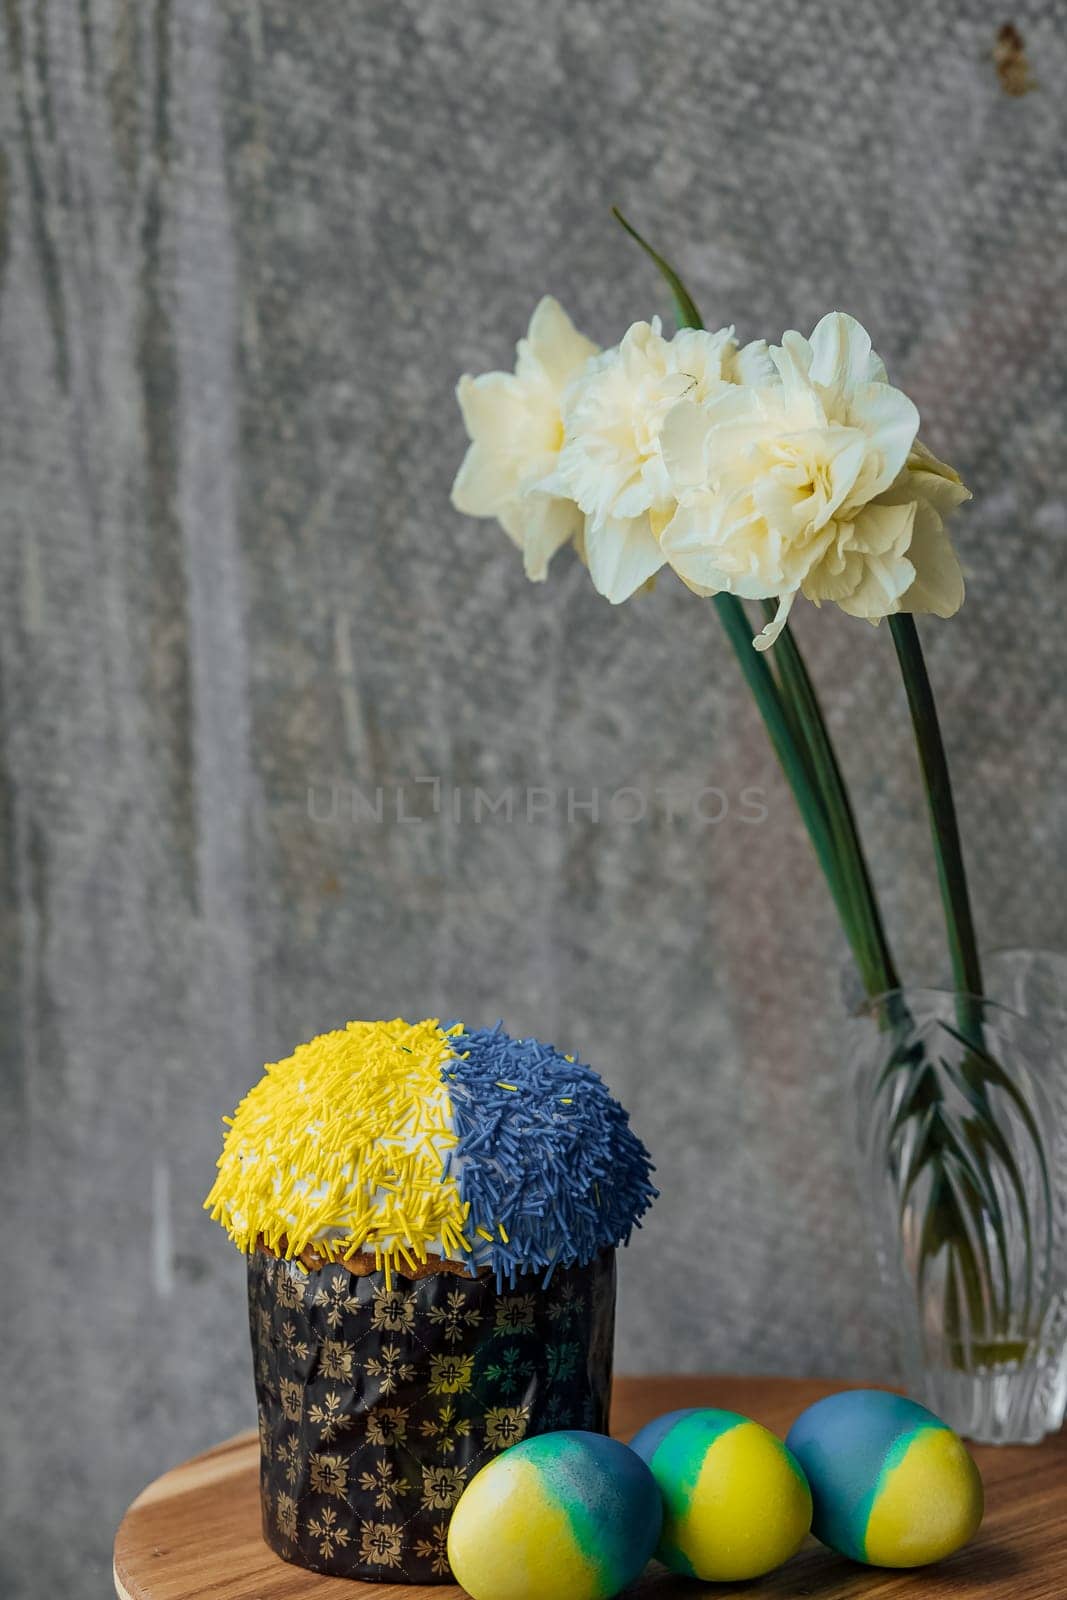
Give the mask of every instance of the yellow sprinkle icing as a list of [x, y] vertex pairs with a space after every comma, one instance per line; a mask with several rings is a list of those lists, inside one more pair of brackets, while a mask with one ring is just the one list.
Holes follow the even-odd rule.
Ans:
[[398, 1019], [391, 1022], [356, 1022], [300, 1045], [288, 1059], [266, 1066], [265, 1075], [224, 1122], [228, 1126], [216, 1180], [204, 1205], [243, 1251], [252, 1252], [260, 1239], [271, 1249], [292, 1259], [309, 1245], [333, 1260], [364, 1250], [373, 1253], [390, 1280], [392, 1271], [467, 1246], [463, 1232], [469, 1208], [461, 1202], [456, 1177], [443, 1175], [448, 1152], [456, 1144], [449, 1096], [441, 1076], [441, 1064], [452, 1055], [449, 1039], [461, 1029], [442, 1030], [436, 1018], [412, 1025]]

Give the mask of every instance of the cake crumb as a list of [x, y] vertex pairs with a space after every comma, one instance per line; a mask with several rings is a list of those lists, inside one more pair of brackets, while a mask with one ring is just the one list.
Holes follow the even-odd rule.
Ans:
[[1038, 86], [1031, 75], [1022, 34], [1013, 22], [1004, 22], [998, 31], [993, 53], [993, 59], [1001, 88], [1007, 94], [1018, 98]]

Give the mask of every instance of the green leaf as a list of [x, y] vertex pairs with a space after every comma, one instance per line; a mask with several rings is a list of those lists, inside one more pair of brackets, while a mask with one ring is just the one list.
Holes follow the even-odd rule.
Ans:
[[640, 246], [654, 263], [669, 286], [674, 298], [678, 323], [681, 327], [702, 329], [704, 325], [695, 302], [676, 271], [648, 242], [628, 220], [617, 206], [612, 206], [612, 214], [624, 229]]

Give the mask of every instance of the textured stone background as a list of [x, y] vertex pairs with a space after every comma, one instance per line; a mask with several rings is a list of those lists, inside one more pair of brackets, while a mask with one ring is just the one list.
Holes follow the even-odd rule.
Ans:
[[[103, 1597], [113, 1523], [145, 1478], [252, 1417], [240, 1262], [200, 1211], [226, 1111], [271, 1057], [348, 1016], [439, 1013], [538, 1031], [581, 1050], [614, 1081], [658, 1158], [664, 1198], [624, 1263], [619, 1362], [628, 1369], [740, 1368], [885, 1376], [891, 1350], [854, 1215], [840, 1088], [840, 938], [802, 833], [710, 611], [669, 581], [649, 600], [612, 611], [569, 558], [537, 589], [496, 530], [455, 516], [447, 492], [464, 443], [450, 391], [459, 371], [507, 363], [536, 297], [551, 289], [602, 343], [665, 303], [651, 271], [607, 215], [616, 199], [677, 257], [710, 318], [773, 335], [838, 305], [859, 314], [923, 412], [925, 437], [961, 466], [977, 497], [957, 526], [971, 594], [958, 620], [924, 629], [956, 770], [984, 941], [1067, 942], [1060, 865], [1067, 850], [1065, 332], [1067, 42], [1056, 0], [1015, 5], [1039, 86], [1021, 99], [1003, 93], [990, 58], [1001, 9], [976, 0], [665, 0], [654, 6], [570, 0], [315, 0], [5, 0], [0, 28], [0, 589], [4, 1286], [0, 1592]], [[840, 738], [903, 966], [916, 979], [939, 976], [943, 955], [920, 795], [888, 636], [833, 614], [797, 617]], [[563, 798], [553, 819], [470, 821], [475, 786], [547, 788]], [[626, 785], [653, 796], [650, 819], [632, 828], [567, 816], [565, 796]], [[734, 809], [717, 827], [667, 819], [657, 785], [681, 804], [707, 784], [727, 790]], [[385, 790], [383, 823], [327, 818], [351, 784]], [[461, 822], [432, 814], [422, 775], [461, 790]], [[740, 820], [745, 785], [767, 792], [762, 826]], [[396, 794], [422, 821], [395, 821]]]

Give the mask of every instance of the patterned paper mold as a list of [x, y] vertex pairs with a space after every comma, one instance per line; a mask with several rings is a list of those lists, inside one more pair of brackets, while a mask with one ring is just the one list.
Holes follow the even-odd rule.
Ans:
[[298, 1047], [290, 1058], [270, 1065], [230, 1120], [215, 1184], [205, 1204], [241, 1249], [318, 1262], [370, 1255], [390, 1286], [395, 1273], [413, 1276], [434, 1262], [455, 1262], [471, 1274], [490, 1268], [499, 1287], [537, 1270], [547, 1285], [558, 1268], [591, 1261], [598, 1252], [624, 1242], [655, 1196], [648, 1154], [629, 1126], [627, 1115], [591, 1068], [537, 1040], [512, 1040], [501, 1028], [466, 1031], [431, 1019], [412, 1025], [398, 1019], [390, 1022], [354, 1022]]
[[262, 1523], [265, 1540], [283, 1559], [334, 1576], [425, 1584], [451, 1581], [446, 1542], [452, 1507], [480, 1468], [522, 1438], [569, 1427], [606, 1432], [610, 1392], [615, 1280], [614, 1254], [609, 1249], [585, 1266], [559, 1268], [548, 1291], [528, 1276], [516, 1292], [499, 1292], [491, 1272], [475, 1277], [437, 1272], [414, 1280], [399, 1274], [388, 1290], [381, 1272], [360, 1277], [338, 1262], [306, 1273], [297, 1263], [254, 1252], [248, 1262], [249, 1305], [260, 1430]]

